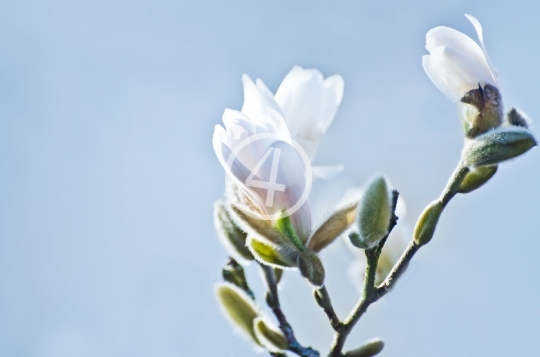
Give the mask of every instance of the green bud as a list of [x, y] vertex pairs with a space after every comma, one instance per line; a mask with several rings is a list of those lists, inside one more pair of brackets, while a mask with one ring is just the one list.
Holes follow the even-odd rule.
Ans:
[[269, 323], [264, 320], [260, 317], [257, 317], [254, 322], [254, 328], [255, 334], [257, 338], [261, 345], [271, 352], [277, 353], [286, 350], [288, 347], [288, 342], [283, 333]]
[[250, 238], [252, 239], [248, 239], [248, 247], [258, 261], [263, 264], [276, 268], [284, 269], [288, 268], [297, 267], [297, 257], [299, 253], [295, 251], [287, 250], [279, 250], [273, 247], [254, 238]]
[[319, 252], [329, 245], [347, 229], [354, 222], [357, 211], [357, 206], [358, 202], [355, 201], [338, 208], [331, 215], [328, 219], [317, 228], [311, 236], [308, 241], [307, 249], [311, 250], [315, 252]]
[[442, 203], [439, 201], [434, 201], [422, 212], [414, 230], [414, 240], [417, 245], [421, 246], [426, 244], [430, 241], [433, 236], [440, 216], [442, 211]]
[[232, 220], [223, 202], [217, 201], [214, 206], [214, 221], [218, 236], [230, 255], [231, 256], [238, 261], [243, 262], [248, 262], [254, 259], [253, 255], [246, 246], [246, 240], [247, 236]]
[[222, 275], [224, 280], [240, 288], [244, 291], [254, 300], [254, 294], [250, 289], [248, 285], [247, 280], [245, 276], [243, 267], [239, 264], [233, 259], [231, 259], [222, 270]]
[[498, 169], [498, 166], [482, 166], [469, 171], [461, 183], [457, 190], [458, 193], [468, 193], [473, 191], [484, 185], [486, 182], [494, 176]]
[[384, 342], [381, 340], [376, 338], [366, 342], [365, 344], [360, 347], [353, 350], [349, 351], [344, 354], [344, 357], [369, 357], [374, 356], [380, 353], [384, 347]]
[[358, 235], [353, 243], [356, 246], [363, 249], [368, 249], [377, 245], [387, 234], [392, 214], [391, 194], [388, 183], [382, 175], [372, 180], [367, 187], [361, 200], [358, 206], [358, 224], [359, 228]]
[[471, 167], [489, 166], [498, 164], [502, 162], [516, 157], [526, 152], [538, 144], [531, 132], [526, 129], [515, 127], [501, 127], [468, 141], [465, 146], [462, 153], [462, 159], [465, 165]]
[[298, 267], [302, 276], [307, 279], [310, 283], [316, 287], [320, 287], [324, 285], [325, 272], [324, 267], [317, 254], [311, 251], [303, 251], [298, 257]]
[[254, 330], [254, 321], [259, 315], [259, 311], [251, 298], [242, 290], [233, 284], [227, 283], [218, 283], [216, 285], [215, 292], [217, 300], [225, 315], [231, 323], [242, 335], [259, 346], [259, 342]]

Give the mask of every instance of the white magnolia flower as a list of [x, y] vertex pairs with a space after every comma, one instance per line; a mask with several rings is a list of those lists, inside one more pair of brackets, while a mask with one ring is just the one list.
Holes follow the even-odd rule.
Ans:
[[[267, 115], [262, 115], [255, 117], [250, 117], [238, 111], [226, 109], [223, 115], [224, 129], [221, 125], [216, 125], [213, 137], [213, 147], [218, 158], [225, 170], [228, 178], [232, 182], [233, 192], [228, 192], [228, 200], [233, 201], [244, 201], [244, 197], [237, 198], [244, 195], [248, 198], [252, 209], [259, 212], [262, 217], [276, 215], [283, 211], [289, 210], [300, 202], [305, 191], [308, 180], [305, 162], [301, 155], [293, 145], [290, 134], [284, 121], [280, 114], [270, 109]], [[311, 225], [311, 218], [308, 204], [304, 203], [290, 216], [297, 233], [301, 237], [308, 237]]]
[[476, 18], [470, 15], [465, 15], [473, 25], [479, 38], [480, 46], [468, 36], [454, 29], [442, 26], [431, 29], [426, 36], [426, 49], [431, 53], [422, 57], [423, 68], [434, 84], [452, 101], [457, 102], [469, 91], [489, 84], [495, 87], [499, 87], [497, 79], [498, 73], [492, 64], [484, 44], [482, 26]]
[[[244, 103], [241, 112], [253, 119], [267, 114], [273, 110], [282, 115], [286, 123], [293, 140], [299, 143], [312, 161], [315, 156], [320, 140], [329, 127], [333, 120], [343, 97], [344, 85], [343, 78], [337, 74], [324, 79], [321, 73], [315, 69], [304, 69], [296, 65], [285, 77], [274, 96], [260, 78], [254, 83], [247, 74], [243, 76], [244, 94]], [[328, 179], [340, 172], [344, 168], [340, 166], [314, 167], [313, 171], [315, 176]]]

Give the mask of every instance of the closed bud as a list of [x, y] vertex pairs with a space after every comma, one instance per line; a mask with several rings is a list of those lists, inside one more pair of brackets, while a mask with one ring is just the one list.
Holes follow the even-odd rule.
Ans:
[[324, 285], [325, 271], [323, 265], [318, 256], [314, 252], [310, 251], [303, 251], [298, 257], [298, 267], [302, 276], [306, 278], [310, 283], [316, 287], [320, 287]]
[[518, 109], [514, 107], [507, 113], [507, 115], [506, 120], [509, 125], [526, 128], [529, 128], [531, 121], [526, 114], [522, 112]]
[[217, 201], [214, 207], [214, 223], [220, 239], [230, 255], [231, 256], [238, 261], [247, 263], [255, 258], [246, 246], [246, 240], [247, 236], [245, 232], [243, 231], [235, 224], [226, 208], [224, 203]]
[[277, 353], [287, 349], [288, 348], [288, 344], [287, 340], [281, 331], [280, 331], [271, 324], [260, 317], [259, 317], [254, 320], [254, 328], [255, 334], [257, 338], [261, 345], [271, 352]]
[[380, 353], [384, 347], [384, 342], [381, 340], [376, 338], [366, 342], [365, 344], [360, 347], [353, 350], [349, 351], [344, 354], [344, 357], [369, 357], [374, 356]]
[[443, 208], [441, 201], [434, 201], [422, 212], [414, 230], [414, 234], [413, 234], [415, 243], [420, 246], [427, 244], [433, 236], [440, 216]]
[[489, 166], [498, 164], [504, 161], [509, 160], [521, 155], [537, 145], [535, 138], [529, 130], [517, 127], [502, 127], [489, 132], [467, 142], [462, 153], [462, 159], [465, 165], [471, 167]]
[[254, 321], [259, 315], [259, 311], [258, 309], [250, 297], [242, 290], [233, 284], [227, 283], [220, 283], [216, 285], [215, 291], [216, 297], [224, 313], [231, 323], [239, 333], [259, 346], [259, 342], [254, 330]]
[[244, 291], [254, 300], [254, 294], [250, 289], [248, 285], [247, 280], [245, 276], [243, 267], [239, 264], [233, 259], [231, 259], [222, 270], [222, 275], [224, 280], [238, 287]]
[[457, 190], [458, 193], [468, 193], [473, 191], [484, 185], [484, 184], [494, 176], [498, 169], [498, 166], [482, 166], [472, 170], [468, 172], [464, 179], [461, 182]]
[[377, 245], [387, 234], [392, 214], [392, 196], [387, 181], [382, 175], [372, 180], [368, 185], [361, 200], [358, 205], [357, 216], [359, 230], [356, 239], [350, 241], [356, 246], [363, 249], [368, 249]]

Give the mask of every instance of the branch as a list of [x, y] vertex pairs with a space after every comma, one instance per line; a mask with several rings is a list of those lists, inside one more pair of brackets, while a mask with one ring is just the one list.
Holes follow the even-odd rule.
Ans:
[[[375, 250], [374, 254], [372, 250], [366, 250], [367, 264], [364, 282], [364, 288], [362, 296], [360, 300], [349, 317], [343, 324], [343, 328], [335, 336], [331, 351], [329, 357], [341, 357], [343, 348], [347, 337], [355, 325], [371, 304], [377, 301], [389, 292], [395, 283], [403, 274], [414, 256], [421, 246], [415, 243], [414, 238], [410, 243], [405, 251], [385, 280], [379, 287], [375, 288], [372, 285], [374, 280], [377, 262], [383, 246], [391, 231], [397, 222], [397, 218], [394, 214], [389, 227], [388, 233]], [[444, 208], [455, 195], [460, 185], [470, 170], [460, 162], [451, 177], [440, 197], [439, 200]], [[399, 193], [394, 191], [393, 211], [395, 211], [397, 200]]]
[[325, 286], [322, 287], [314, 291], [314, 296], [319, 306], [323, 309], [327, 316], [333, 329], [337, 332], [341, 331], [342, 325], [339, 319], [333, 308], [328, 292]]
[[259, 264], [263, 272], [268, 290], [266, 299], [267, 305], [271, 308], [279, 323], [279, 327], [287, 340], [288, 344], [288, 350], [295, 353], [299, 356], [304, 357], [319, 357], [320, 355], [318, 351], [314, 350], [310, 347], [304, 347], [296, 340], [293, 329], [288, 322], [282, 310], [281, 309], [275, 276], [272, 268], [263, 264]]

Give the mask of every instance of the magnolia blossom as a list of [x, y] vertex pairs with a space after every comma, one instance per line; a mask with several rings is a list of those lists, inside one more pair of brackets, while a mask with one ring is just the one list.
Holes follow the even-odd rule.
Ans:
[[423, 68], [434, 84], [450, 99], [455, 102], [459, 101], [469, 90], [481, 88], [488, 84], [495, 87], [499, 86], [497, 79], [498, 73], [492, 64], [484, 44], [482, 27], [479, 21], [471, 15], [465, 15], [473, 25], [479, 38], [480, 46], [468, 36], [454, 29], [442, 26], [431, 29], [426, 36], [426, 49], [431, 53], [422, 57]]
[[[244, 102], [241, 111], [226, 109], [223, 115], [224, 127], [216, 125], [213, 138], [214, 150], [228, 176], [228, 200], [249, 205], [265, 219], [275, 219], [280, 212], [291, 210], [291, 221], [299, 237], [307, 239], [311, 226], [311, 217], [308, 204], [304, 202], [308, 191], [312, 173], [310, 163], [314, 156], [319, 142], [333, 120], [343, 95], [343, 79], [337, 75], [324, 79], [321, 73], [314, 69], [305, 70], [300, 67], [294, 67], [281, 84], [275, 96], [271, 92], [259, 78], [255, 83], [246, 74], [242, 77], [244, 89]], [[316, 170], [319, 174], [327, 176], [334, 174], [339, 168], [326, 168]]]
[[[213, 138], [214, 150], [230, 181], [228, 200], [233, 201], [244, 201], [246, 197], [253, 211], [258, 212], [263, 217], [271, 216], [290, 209], [299, 203], [305, 191], [308, 180], [305, 161], [292, 142], [290, 134], [282, 117], [276, 111], [270, 110], [268, 114], [252, 118], [239, 111], [226, 109], [223, 115], [223, 122], [225, 126], [216, 125]], [[307, 237], [311, 226], [309, 207], [306, 203], [299, 206], [291, 216], [291, 220], [299, 236]]]
[[[247, 74], [242, 77], [244, 88], [244, 103], [241, 111], [252, 119], [264, 115], [268, 115], [269, 111], [275, 111], [283, 116], [293, 140], [300, 144], [312, 161], [314, 158], [320, 141], [332, 122], [343, 97], [344, 85], [343, 78], [339, 75], [334, 75], [324, 79], [321, 73], [315, 69], [304, 69], [296, 65], [285, 77], [274, 96], [260, 78], [253, 82]], [[314, 174], [319, 177], [329, 178], [342, 170], [343, 166], [332, 166], [330, 167], [314, 167]]]

